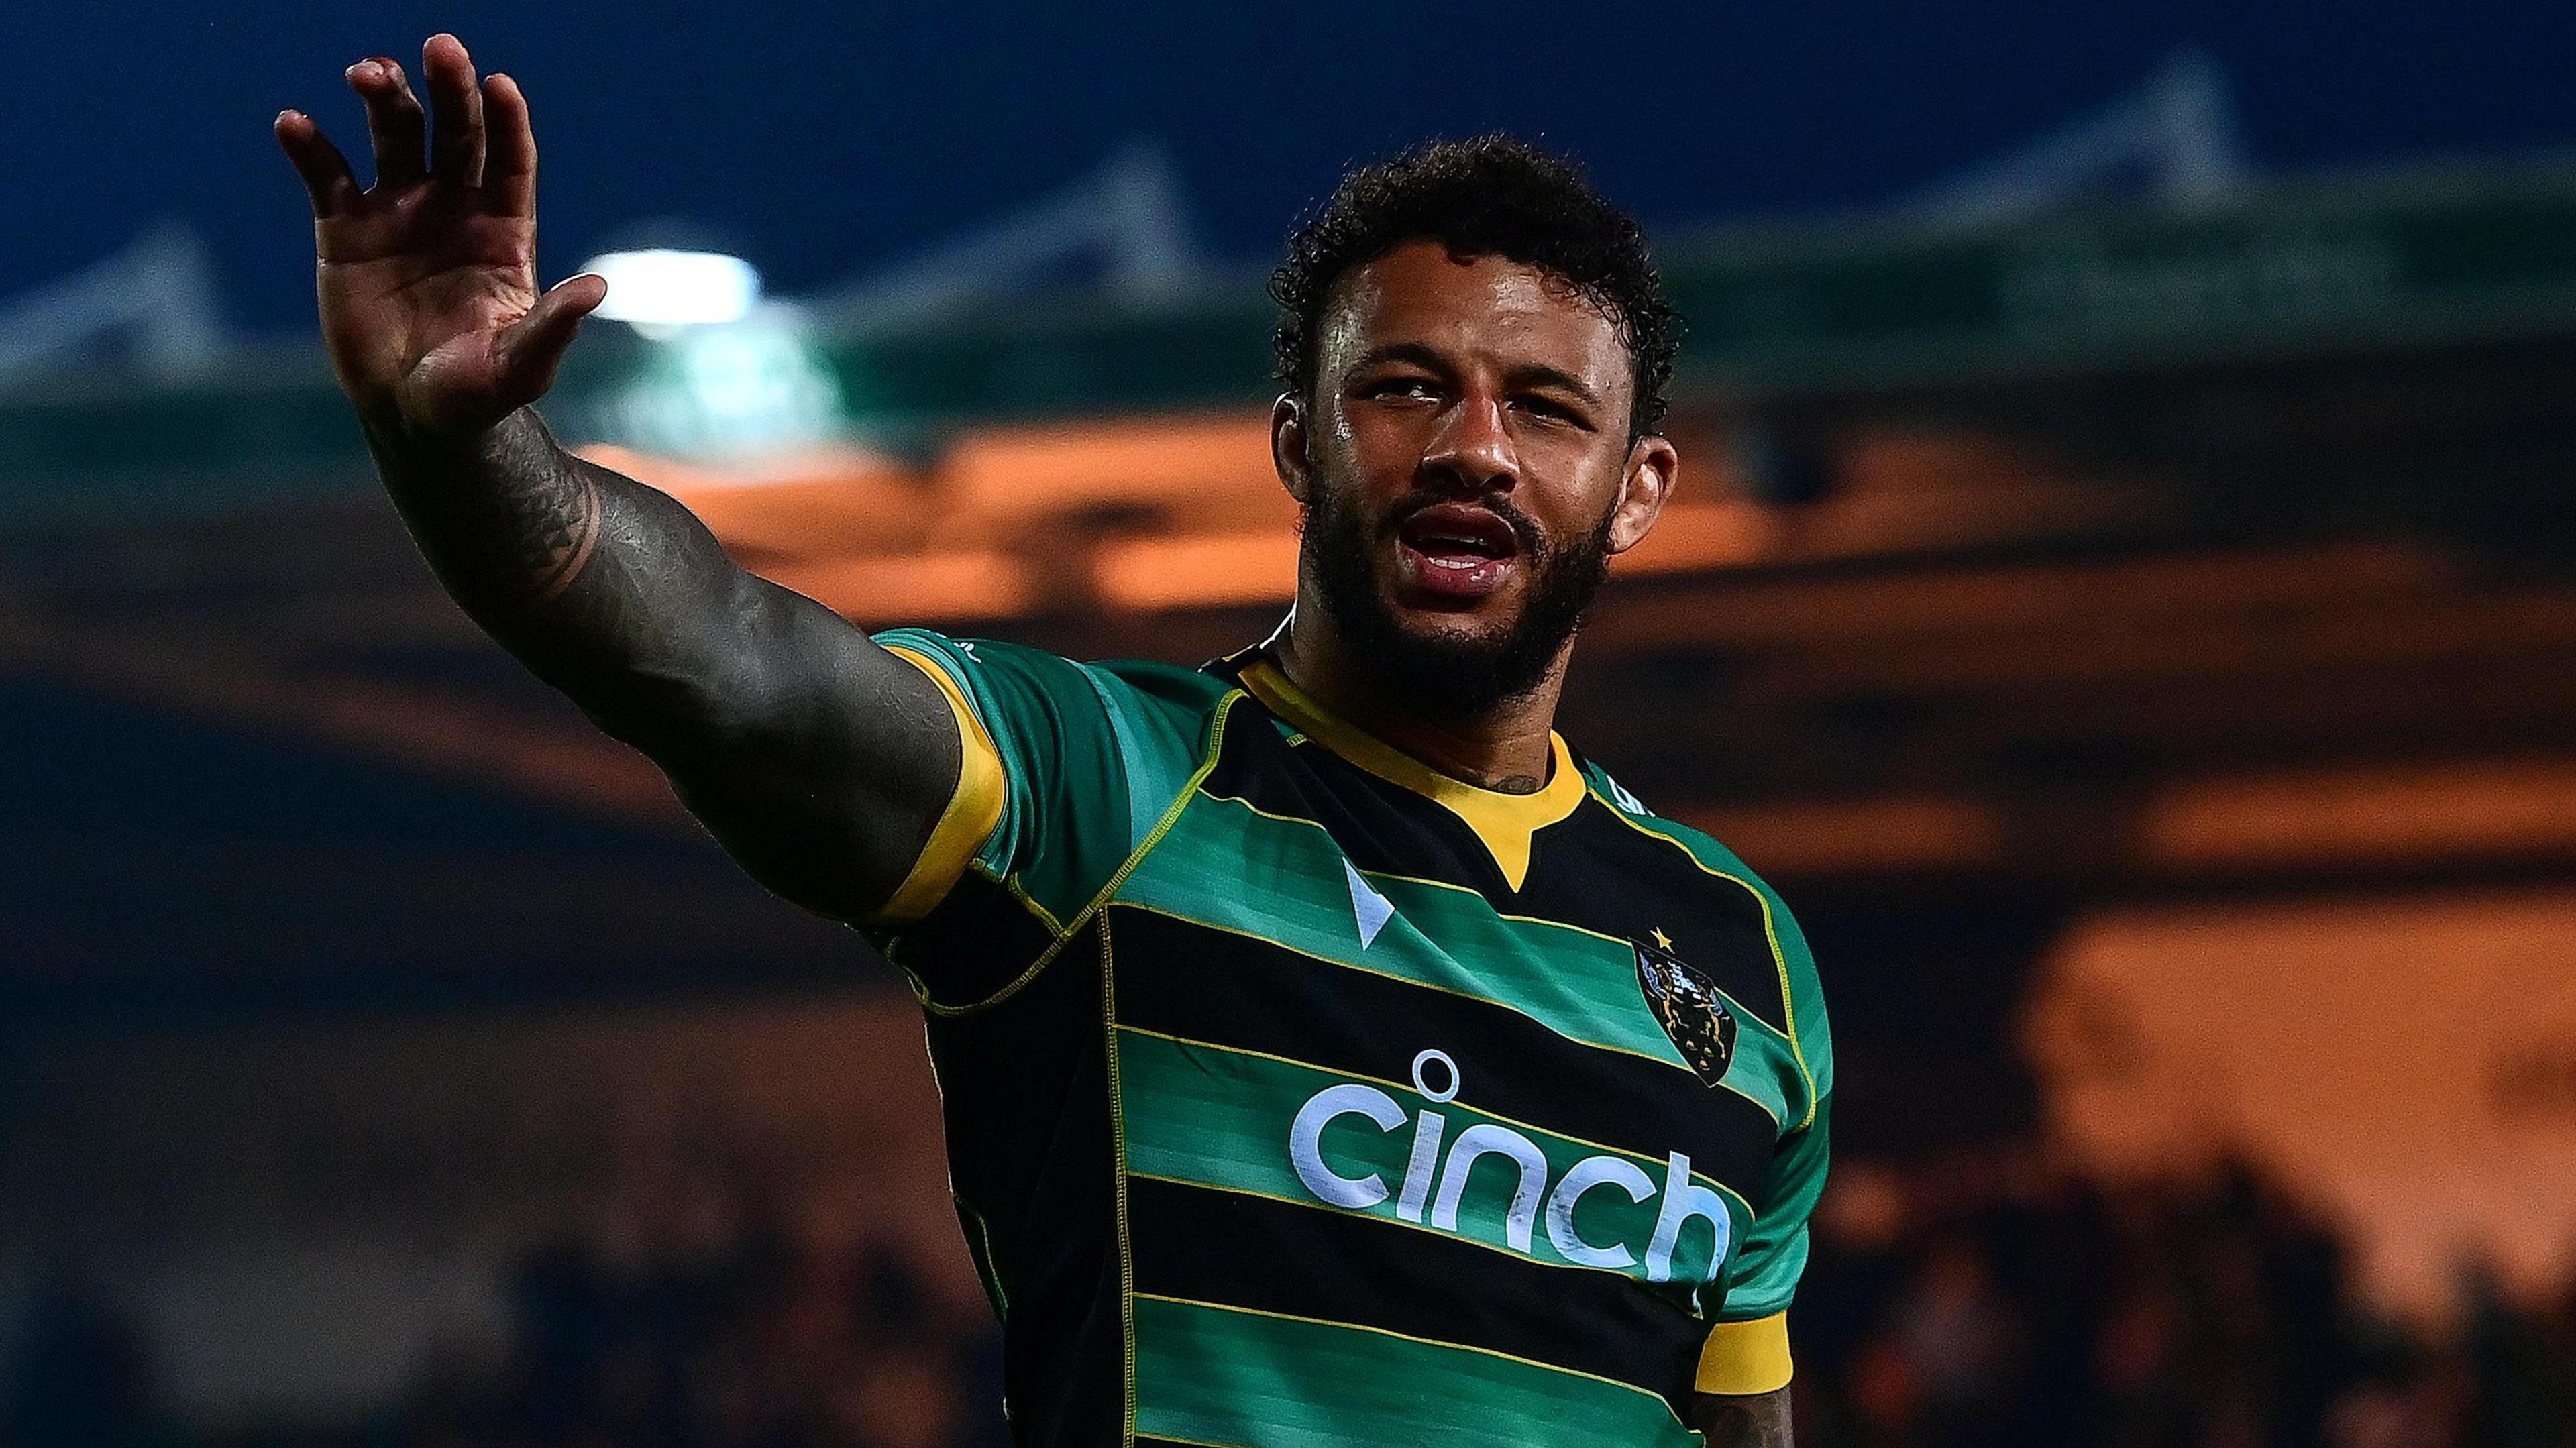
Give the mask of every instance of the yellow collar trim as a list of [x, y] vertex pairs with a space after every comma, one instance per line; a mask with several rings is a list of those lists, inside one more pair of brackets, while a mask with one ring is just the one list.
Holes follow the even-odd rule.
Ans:
[[1280, 717], [1331, 752], [1374, 775], [1437, 802], [1461, 819], [1486, 847], [1514, 891], [1521, 889], [1527, 875], [1535, 832], [1572, 814], [1588, 791], [1563, 739], [1551, 731], [1552, 772], [1546, 786], [1531, 794], [1517, 794], [1487, 789], [1447, 776], [1326, 711], [1265, 657], [1243, 667], [1240, 678], [1247, 691]]

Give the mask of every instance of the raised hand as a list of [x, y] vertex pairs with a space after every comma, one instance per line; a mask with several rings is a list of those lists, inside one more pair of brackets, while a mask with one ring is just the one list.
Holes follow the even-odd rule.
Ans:
[[547, 390], [582, 318], [605, 297], [605, 279], [581, 274], [540, 293], [534, 269], [536, 149], [525, 97], [512, 79], [497, 73], [478, 82], [466, 48], [443, 32], [425, 42], [421, 64], [431, 104], [427, 117], [399, 64], [381, 56], [351, 65], [345, 78], [365, 103], [375, 161], [375, 185], [362, 191], [342, 154], [308, 115], [290, 109], [277, 116], [274, 133], [307, 186], [315, 219], [318, 303], [324, 340], [339, 380], [380, 446], [446, 447], [468, 443]]

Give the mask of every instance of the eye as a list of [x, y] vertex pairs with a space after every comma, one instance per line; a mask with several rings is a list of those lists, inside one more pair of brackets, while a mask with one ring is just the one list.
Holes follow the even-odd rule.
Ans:
[[1570, 406], [1543, 395], [1525, 394], [1514, 399], [1514, 407], [1539, 420], [1553, 424], [1589, 429], [1588, 419]]
[[1436, 397], [1436, 385], [1428, 378], [1417, 376], [1392, 376], [1363, 382], [1357, 390], [1360, 396], [1371, 400], [1427, 400]]

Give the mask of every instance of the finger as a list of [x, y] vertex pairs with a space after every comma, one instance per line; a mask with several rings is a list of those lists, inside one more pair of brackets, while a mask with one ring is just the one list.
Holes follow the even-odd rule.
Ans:
[[503, 393], [515, 404], [533, 402], [549, 388], [583, 318], [604, 300], [608, 288], [605, 278], [587, 272], [563, 281], [540, 296], [528, 313], [504, 331], [494, 344]]
[[273, 125], [274, 134], [304, 183], [316, 219], [327, 219], [352, 209], [360, 201], [360, 192], [344, 156], [310, 117], [292, 109], [280, 113]]
[[423, 63], [431, 104], [431, 169], [439, 179], [464, 186], [480, 186], [484, 167], [485, 136], [482, 101], [469, 54], [455, 36], [442, 32], [424, 44]]
[[375, 161], [376, 186], [408, 186], [425, 177], [424, 112], [400, 66], [388, 57], [374, 57], [349, 67], [346, 78], [365, 103]]
[[488, 208], [498, 215], [521, 217], [534, 215], [537, 153], [526, 99], [513, 78], [496, 72], [484, 82], [488, 148], [482, 183]]

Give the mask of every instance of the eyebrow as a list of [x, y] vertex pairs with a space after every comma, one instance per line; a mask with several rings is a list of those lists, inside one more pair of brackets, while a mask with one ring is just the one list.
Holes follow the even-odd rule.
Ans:
[[[1574, 375], [1549, 364], [1532, 362], [1515, 365], [1506, 375], [1507, 382], [1518, 387], [1552, 387], [1563, 391], [1590, 406], [1601, 406], [1601, 399], [1593, 388]], [[1433, 371], [1446, 372], [1453, 370], [1449, 362], [1429, 346], [1414, 342], [1397, 342], [1379, 345], [1365, 352], [1353, 363], [1353, 372], [1377, 365], [1407, 361]]]

